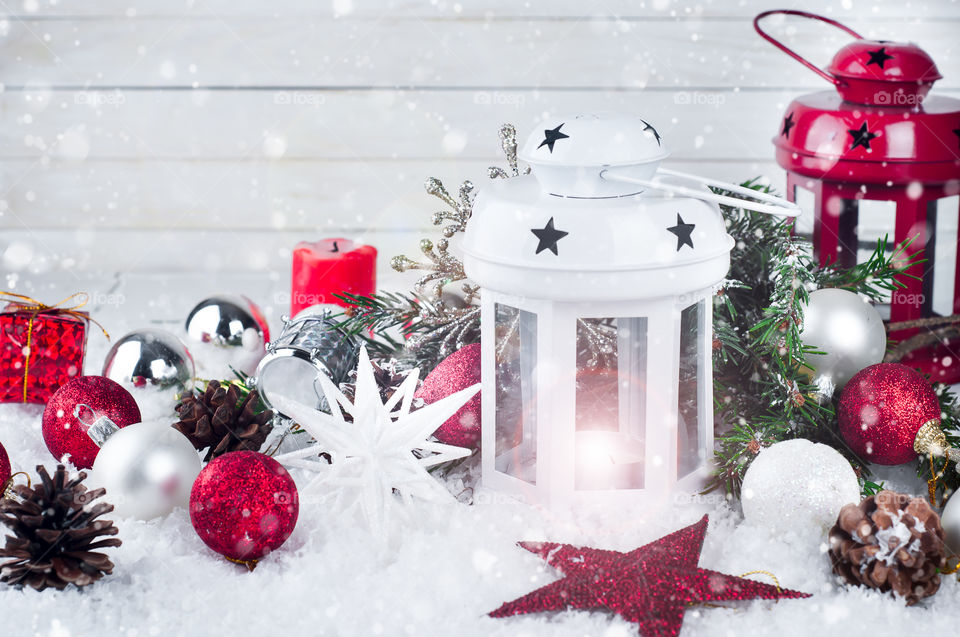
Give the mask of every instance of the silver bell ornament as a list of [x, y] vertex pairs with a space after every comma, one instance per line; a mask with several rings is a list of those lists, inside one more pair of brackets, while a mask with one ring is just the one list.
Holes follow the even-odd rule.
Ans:
[[104, 363], [102, 375], [122, 384], [135, 387], [154, 386], [162, 388], [175, 387], [179, 392], [192, 385], [195, 374], [195, 366], [191, 356], [183, 342], [172, 333], [158, 329], [148, 328], [130, 332], [117, 341], [108, 352]]
[[333, 306], [317, 305], [303, 310], [292, 319], [283, 316], [283, 328], [281, 334], [267, 345], [267, 353], [258, 366], [254, 383], [266, 405], [276, 410], [274, 401], [278, 396], [323, 410], [327, 408], [319, 382], [321, 375], [330, 378], [336, 386], [346, 381], [351, 370], [355, 368], [359, 351], [358, 338], [337, 328], [340, 318], [335, 318], [343, 309]]
[[120, 428], [105, 415], [98, 413], [88, 406], [81, 404], [75, 408], [75, 417], [88, 428], [88, 434], [100, 448], [91, 471], [90, 484], [106, 489], [106, 499], [114, 505], [117, 516], [146, 520], [166, 515], [175, 507], [187, 507], [192, 486], [201, 469], [200, 457], [188, 439], [170, 426], [161, 422], [137, 423]]
[[840, 389], [860, 370], [882, 361], [885, 353], [887, 340], [884, 325], [880, 314], [869, 302], [852, 291], [830, 288], [817, 290], [810, 293], [800, 337], [803, 344], [826, 354], [807, 354], [806, 363], [813, 371], [813, 380], [827, 396]]
[[269, 339], [269, 329], [261, 309], [249, 299], [243, 296], [215, 296], [203, 300], [190, 311], [185, 322], [185, 329], [190, 346], [204, 377], [231, 377], [230, 368], [252, 375], [264, 355], [266, 343]]

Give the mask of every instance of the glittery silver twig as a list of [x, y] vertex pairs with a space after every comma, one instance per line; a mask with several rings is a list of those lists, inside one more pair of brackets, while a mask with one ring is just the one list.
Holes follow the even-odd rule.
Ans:
[[488, 177], [492, 179], [497, 178], [508, 178], [527, 174], [531, 171], [529, 167], [525, 167], [522, 173], [518, 167], [517, 152], [516, 128], [511, 124], [504, 124], [500, 126], [499, 135], [501, 148], [505, 155], [510, 169], [509, 171], [503, 169], [499, 167], [492, 167], [488, 168]]
[[586, 340], [587, 350], [586, 368], [595, 369], [599, 367], [609, 367], [616, 364], [617, 327], [606, 319], [582, 319], [578, 320], [578, 337], [582, 337]]

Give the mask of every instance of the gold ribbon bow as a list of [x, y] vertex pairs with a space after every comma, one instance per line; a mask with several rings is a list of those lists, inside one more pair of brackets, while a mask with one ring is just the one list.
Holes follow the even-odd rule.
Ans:
[[[110, 336], [101, 324], [78, 310], [89, 303], [89, 295], [85, 292], [77, 292], [52, 305], [47, 305], [28, 296], [6, 291], [0, 291], [0, 301], [6, 301], [15, 307], [14, 311], [30, 312], [28, 324], [26, 350], [27, 354], [24, 366], [22, 402], [27, 403], [29, 365], [31, 356], [32, 336], [34, 322], [40, 314], [54, 315], [66, 315], [77, 319], [91, 322], [101, 329], [105, 337], [109, 340]], [[73, 305], [65, 305], [71, 301], [75, 301]]]

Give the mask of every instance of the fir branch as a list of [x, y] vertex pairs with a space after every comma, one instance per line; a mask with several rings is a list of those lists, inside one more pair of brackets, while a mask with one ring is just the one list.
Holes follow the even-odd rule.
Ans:
[[[710, 488], [723, 487], [729, 494], [738, 495], [742, 478], [751, 461], [762, 448], [786, 439], [801, 437], [828, 444], [844, 453], [861, 475], [868, 473], [864, 462], [854, 454], [838, 434], [834, 402], [823, 398], [803, 361], [814, 350], [801, 342], [803, 317], [810, 291], [823, 287], [842, 287], [876, 300], [903, 284], [895, 277], [908, 276], [905, 271], [921, 260], [907, 258], [908, 241], [889, 252], [887, 238], [881, 239], [869, 260], [852, 268], [820, 267], [807, 240], [794, 233], [791, 221], [738, 208], [722, 206], [728, 231], [735, 241], [728, 281], [714, 301], [714, 374], [717, 439], [716, 457], [718, 468]], [[771, 191], [751, 179], [742, 185], [763, 192]]]
[[[381, 359], [396, 358], [405, 368], [419, 367], [424, 376], [448, 355], [465, 346], [480, 341], [480, 311], [478, 306], [468, 305], [462, 308], [452, 307], [446, 302], [414, 293], [409, 294], [380, 292], [369, 296], [344, 294], [336, 296], [352, 306], [344, 314], [344, 319], [335, 326], [365, 341], [372, 358]], [[400, 336], [403, 340], [397, 340], [394, 335]]]
[[919, 280], [919, 277], [907, 272], [911, 267], [924, 263], [926, 259], [908, 255], [907, 249], [913, 242], [915, 238], [911, 238], [894, 247], [891, 254], [887, 254], [890, 249], [888, 235], [878, 240], [876, 248], [866, 261], [849, 268], [840, 268], [829, 265], [815, 272], [815, 280], [819, 287], [841, 288], [850, 290], [866, 296], [873, 302], [882, 302], [889, 293], [906, 286], [902, 279], [906, 277]]

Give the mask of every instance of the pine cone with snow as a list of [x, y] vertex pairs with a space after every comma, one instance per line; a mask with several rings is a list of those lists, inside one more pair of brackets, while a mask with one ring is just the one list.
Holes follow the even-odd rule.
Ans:
[[939, 569], [946, 567], [946, 553], [943, 530], [938, 516], [925, 499], [885, 490], [863, 500], [859, 505], [847, 504], [840, 512], [837, 522], [831, 530], [829, 554], [834, 572], [847, 583], [891, 592], [902, 597], [909, 606], [937, 592], [940, 586]]
[[10, 558], [0, 565], [0, 582], [19, 587], [28, 586], [40, 591], [50, 587], [62, 590], [71, 583], [80, 588], [94, 583], [113, 570], [113, 562], [98, 549], [121, 546], [121, 540], [113, 537], [118, 531], [113, 521], [98, 519], [113, 510], [113, 505], [103, 502], [92, 502], [104, 495], [105, 489], [87, 490], [82, 482], [87, 475], [82, 471], [71, 478], [62, 464], [51, 477], [42, 465], [36, 468], [42, 482], [34, 486], [16, 485], [11, 496], [0, 500], [0, 521], [10, 528], [4, 545], [0, 550], [0, 558]]

